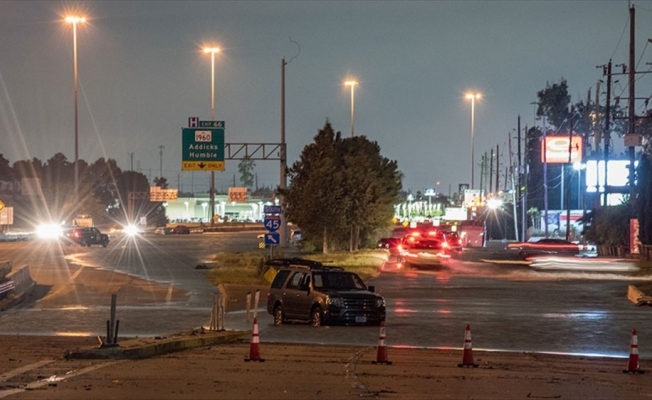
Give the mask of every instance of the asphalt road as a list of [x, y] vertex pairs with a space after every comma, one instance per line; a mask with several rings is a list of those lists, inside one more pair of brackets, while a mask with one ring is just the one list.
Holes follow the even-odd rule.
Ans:
[[[446, 268], [433, 271], [402, 271], [391, 265], [371, 282], [388, 301], [387, 342], [389, 346], [455, 348], [462, 347], [465, 324], [471, 324], [474, 349], [551, 352], [627, 356], [632, 328], [637, 328], [639, 336], [639, 350], [642, 357], [652, 357], [652, 321], [649, 308], [638, 308], [626, 299], [627, 285], [652, 279], [626, 262], [568, 259], [538, 259], [530, 266], [455, 260]], [[256, 232], [180, 236], [147, 236], [131, 242], [115, 240], [106, 248], [60, 247], [41, 243], [0, 243], [3, 258], [12, 259], [16, 265], [29, 264], [34, 271], [66, 274], [82, 265], [144, 278], [166, 287], [184, 290], [189, 294], [181, 301], [166, 301], [144, 306], [118, 307], [118, 317], [121, 321], [121, 334], [129, 336], [149, 336], [167, 334], [209, 323], [211, 299], [215, 289], [204, 279], [206, 271], [193, 268], [198, 264], [208, 264], [215, 252], [251, 250], [256, 247]], [[80, 293], [76, 307], [62, 305], [43, 307], [44, 302], [0, 313], [0, 334], [103, 334], [104, 322], [109, 316], [108, 304], [85, 307], [84, 294]], [[324, 327], [316, 329], [306, 325], [275, 326], [261, 304], [259, 323], [261, 342], [375, 345], [378, 340], [378, 327]], [[230, 329], [252, 329], [243, 312], [232, 312], [227, 316], [226, 327]]]

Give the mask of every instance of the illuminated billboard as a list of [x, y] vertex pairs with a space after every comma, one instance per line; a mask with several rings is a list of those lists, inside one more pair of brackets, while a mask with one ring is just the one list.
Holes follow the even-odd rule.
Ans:
[[[585, 162], [586, 168], [586, 180], [587, 192], [604, 192], [605, 180], [605, 160], [588, 160]], [[630, 160], [609, 160], [607, 166], [607, 178], [606, 182], [609, 187], [624, 187], [628, 185]], [[636, 161], [634, 166], [638, 166], [638, 161]]]
[[583, 141], [581, 136], [573, 136], [572, 139], [570, 161], [569, 158], [569, 135], [561, 136], [548, 135], [541, 143], [541, 163], [546, 162], [550, 164], [553, 164], [581, 162], [583, 157]]

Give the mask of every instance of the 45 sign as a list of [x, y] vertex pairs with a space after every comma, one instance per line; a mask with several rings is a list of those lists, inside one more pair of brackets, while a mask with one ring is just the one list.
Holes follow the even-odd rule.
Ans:
[[266, 229], [270, 232], [275, 232], [280, 228], [281, 224], [281, 220], [279, 216], [266, 216], [264, 219], [264, 225]]

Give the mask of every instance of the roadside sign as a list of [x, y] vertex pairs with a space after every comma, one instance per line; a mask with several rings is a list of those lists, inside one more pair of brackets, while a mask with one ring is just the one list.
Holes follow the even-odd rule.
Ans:
[[199, 122], [199, 118], [197, 117], [189, 117], [188, 120], [188, 127], [193, 128], [199, 127], [198, 126]]
[[264, 225], [266, 229], [270, 232], [275, 232], [280, 228], [281, 224], [281, 220], [279, 216], [268, 216], [264, 218]]
[[0, 210], [2, 210], [5, 206], [5, 205], [0, 199]]
[[196, 170], [211, 171], [225, 171], [224, 154], [224, 132], [223, 121], [219, 121], [223, 123], [221, 128], [182, 128], [182, 171], [192, 171]]
[[265, 205], [263, 210], [264, 214], [281, 214], [281, 206], [279, 205]]
[[246, 187], [229, 187], [228, 192], [228, 201], [231, 202], [243, 203], [247, 202], [248, 196]]
[[280, 234], [278, 233], [267, 233], [264, 235], [265, 245], [276, 245], [280, 243]]
[[199, 127], [202, 128], [224, 128], [224, 121], [199, 121]]

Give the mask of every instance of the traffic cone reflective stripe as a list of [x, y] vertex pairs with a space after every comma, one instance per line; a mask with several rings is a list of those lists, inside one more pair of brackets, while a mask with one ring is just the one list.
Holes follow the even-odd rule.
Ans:
[[639, 368], [639, 356], [638, 349], [637, 332], [635, 328], [632, 332], [632, 335], [630, 343], [630, 350], [627, 369], [622, 371], [625, 373], [633, 372], [634, 373], [644, 373], [644, 371]]
[[259, 332], [258, 327], [257, 318], [254, 318], [253, 325], [252, 336], [250, 346], [249, 358], [245, 358], [245, 361], [259, 361], [261, 362], [266, 361], [260, 357], [259, 342]]
[[475, 364], [473, 358], [472, 349], [471, 334], [470, 325], [467, 324], [465, 330], [464, 341], [463, 354], [463, 358], [462, 363], [458, 364], [458, 367], [469, 366], [474, 367], [478, 367], [478, 364]]
[[380, 325], [380, 332], [378, 345], [377, 352], [377, 356], [376, 361], [371, 362], [374, 364], [387, 364], [391, 366], [392, 362], [388, 360], [385, 340], [386, 340], [385, 326], [385, 322], [383, 320]]

